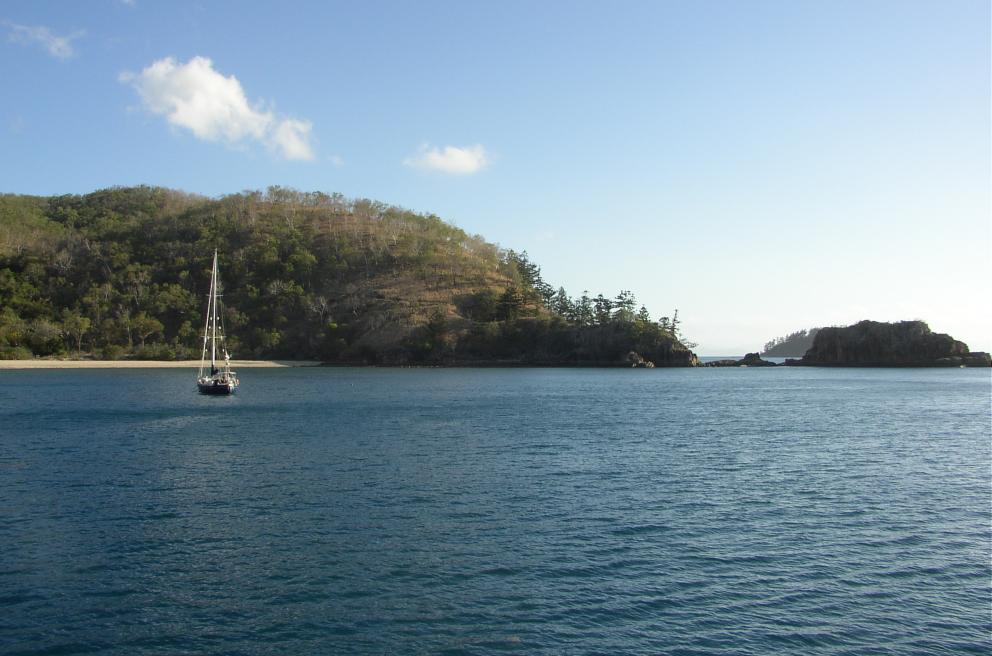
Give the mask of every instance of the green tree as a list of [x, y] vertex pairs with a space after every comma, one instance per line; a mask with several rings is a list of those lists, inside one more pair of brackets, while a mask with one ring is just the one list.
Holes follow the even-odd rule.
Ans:
[[488, 288], [472, 294], [466, 301], [464, 312], [468, 318], [478, 322], [486, 322], [496, 320], [500, 317], [500, 298], [493, 289]]
[[635, 316], [634, 309], [636, 305], [636, 300], [634, 294], [628, 290], [622, 290], [615, 299], [614, 304], [614, 313], [613, 317], [616, 322], [623, 324], [628, 324], [633, 323]]
[[33, 353], [44, 356], [60, 353], [64, 350], [61, 326], [55, 322], [45, 318], [37, 318], [29, 323], [27, 333], [27, 342]]
[[519, 317], [523, 306], [523, 298], [518, 288], [514, 285], [509, 285], [499, 299], [500, 318], [503, 320], [513, 320]]
[[575, 310], [573, 304], [564, 287], [560, 287], [549, 304], [548, 306], [551, 311], [560, 316], [570, 320], [574, 320]]
[[137, 335], [140, 341], [141, 347], [144, 347], [148, 337], [162, 332], [164, 328], [163, 324], [158, 320], [149, 316], [144, 312], [140, 312], [130, 319], [130, 324], [131, 330]]
[[609, 324], [612, 318], [613, 302], [611, 299], [605, 297], [600, 293], [593, 302], [595, 317], [595, 322], [599, 325], [605, 325]]
[[450, 333], [445, 309], [437, 308], [430, 315], [427, 323], [425, 327], [426, 333], [426, 339], [429, 350], [436, 353], [443, 351], [448, 346], [447, 341]]
[[90, 329], [92, 320], [75, 310], [65, 310], [62, 315], [62, 322], [63, 328], [66, 334], [75, 340], [76, 353], [81, 352], [83, 339]]
[[23, 346], [26, 342], [28, 325], [12, 308], [6, 307], [0, 313], [0, 346], [9, 346], [14, 347]]
[[197, 332], [190, 321], [184, 321], [180, 326], [177, 332], [177, 337], [180, 343], [188, 345], [191, 343], [192, 339], [196, 337]]
[[115, 289], [108, 283], [90, 286], [83, 296], [81, 301], [86, 313], [92, 320], [94, 325], [101, 325], [105, 316], [109, 315], [116, 295]]
[[595, 315], [594, 304], [592, 299], [589, 295], [588, 290], [584, 290], [582, 295], [576, 305], [576, 323], [580, 326], [589, 326], [595, 321]]

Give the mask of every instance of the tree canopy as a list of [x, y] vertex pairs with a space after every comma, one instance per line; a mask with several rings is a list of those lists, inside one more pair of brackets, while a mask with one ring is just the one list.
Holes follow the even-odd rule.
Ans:
[[812, 345], [819, 328], [811, 328], [796, 331], [785, 336], [776, 338], [771, 340], [765, 344], [761, 354], [774, 357], [802, 357]]

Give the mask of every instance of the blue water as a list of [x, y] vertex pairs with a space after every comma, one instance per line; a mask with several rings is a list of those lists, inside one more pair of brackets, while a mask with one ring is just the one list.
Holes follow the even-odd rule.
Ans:
[[179, 370], [0, 371], [0, 654], [937, 654], [988, 653], [992, 629], [990, 575], [990, 372], [981, 369], [883, 370], [754, 368], [675, 370], [415, 370], [349, 369], [244, 370], [241, 392], [230, 399], [195, 395], [192, 372]]

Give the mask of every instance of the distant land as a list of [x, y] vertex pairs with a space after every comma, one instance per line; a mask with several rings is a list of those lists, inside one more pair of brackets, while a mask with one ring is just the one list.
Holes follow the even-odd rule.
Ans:
[[800, 360], [787, 360], [785, 365], [886, 367], [899, 366], [913, 367], [926, 366], [974, 366], [989, 367], [992, 361], [989, 354], [984, 352], [971, 352], [968, 345], [946, 334], [933, 332], [925, 321], [880, 322], [865, 320], [850, 326], [823, 328], [818, 331], [810, 348]]
[[761, 355], [769, 357], [802, 357], [812, 345], [815, 336], [820, 328], [811, 328], [797, 331], [782, 337], [775, 338], [764, 345]]
[[[846, 367], [992, 367], [992, 357], [986, 352], [971, 352], [968, 345], [945, 334], [934, 333], [924, 321], [880, 322], [865, 320], [849, 326], [802, 330], [785, 337], [769, 342], [764, 353], [749, 353], [740, 359], [723, 359], [707, 361], [704, 366], [717, 367], [833, 366]], [[812, 342], [800, 359], [788, 358], [782, 364], [762, 359], [761, 355], [772, 355], [767, 351], [792, 343], [790, 350], [808, 341]]]
[[0, 196], [0, 358], [65, 357], [106, 359], [182, 360], [198, 358], [213, 249], [219, 250], [227, 345], [235, 359], [314, 360], [332, 364], [383, 365], [494, 365], [693, 366], [699, 362], [681, 333], [678, 312], [655, 319], [626, 289], [612, 296], [569, 293], [548, 283], [526, 253], [506, 250], [428, 214], [420, 214], [367, 199], [273, 187], [212, 199], [162, 187], [107, 188], [88, 194], [45, 197], [8, 194]]

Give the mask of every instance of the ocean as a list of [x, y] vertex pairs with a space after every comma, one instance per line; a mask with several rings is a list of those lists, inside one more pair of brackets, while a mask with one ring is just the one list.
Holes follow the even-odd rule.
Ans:
[[312, 369], [245, 369], [237, 396], [208, 398], [195, 393], [194, 370], [0, 370], [0, 654], [19, 654], [986, 654], [992, 646], [992, 548], [990, 376], [989, 369]]

